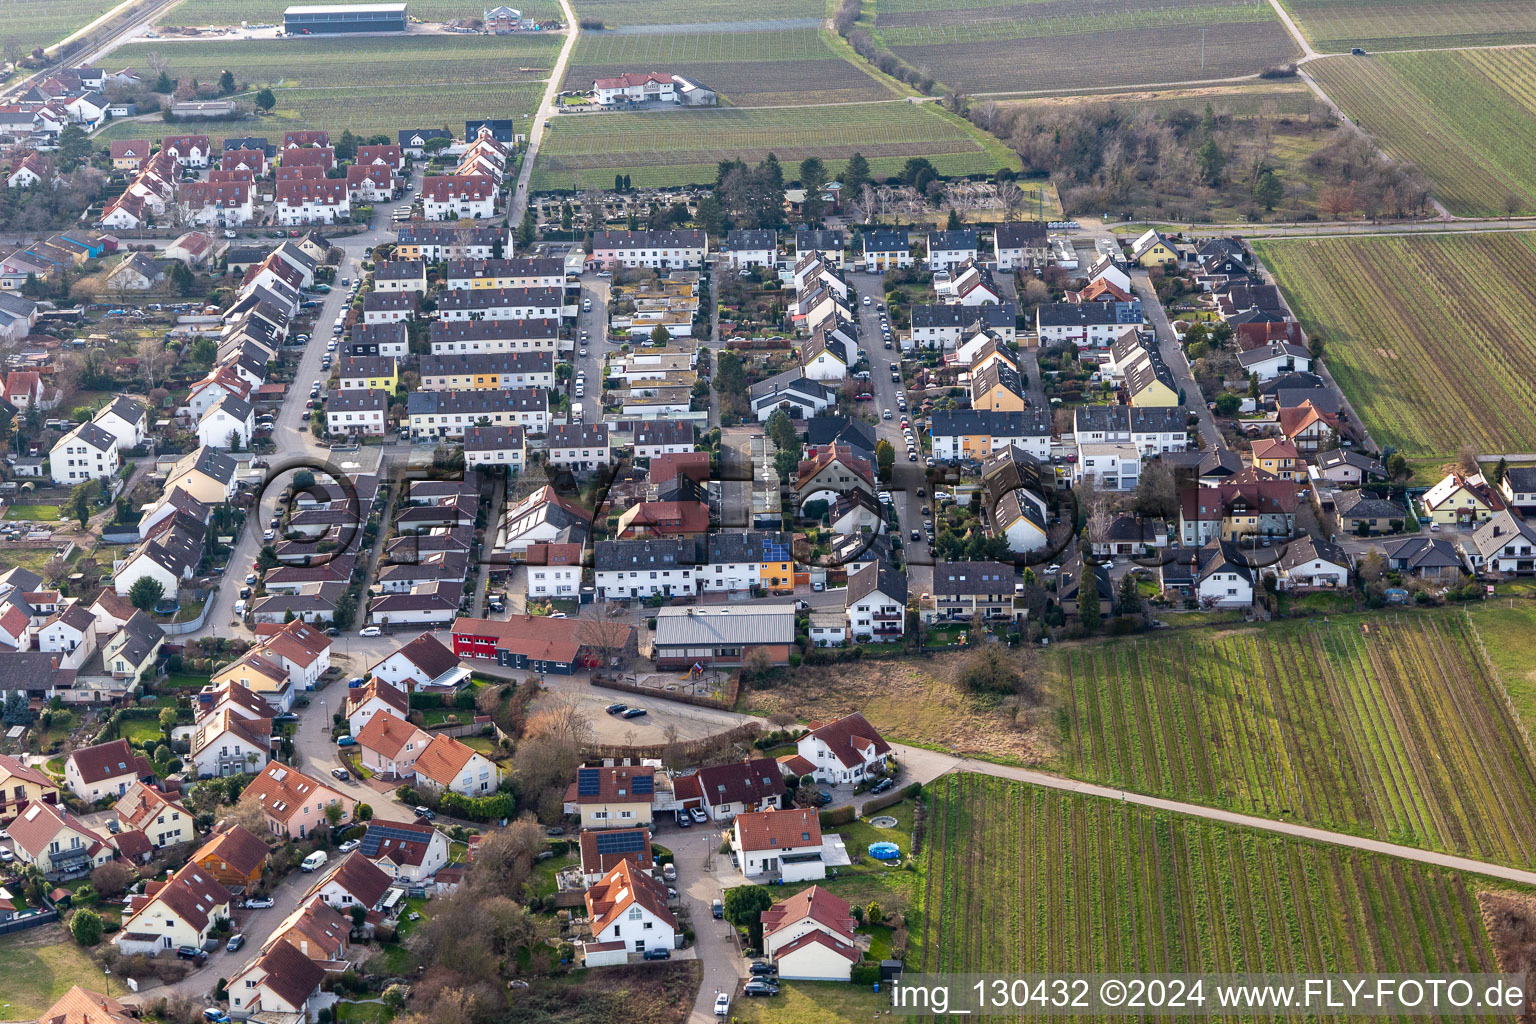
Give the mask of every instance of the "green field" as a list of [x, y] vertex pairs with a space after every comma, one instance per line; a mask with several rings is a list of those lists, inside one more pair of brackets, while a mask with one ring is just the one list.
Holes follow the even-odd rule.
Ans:
[[1525, 315], [1536, 301], [1536, 237], [1522, 233], [1258, 242], [1255, 247], [1309, 333], [1324, 338], [1328, 366], [1378, 445], [1392, 445], [1410, 456], [1453, 455], [1465, 444], [1484, 452], [1525, 452], [1536, 437], [1536, 398], [1532, 395], [1529, 376], [1536, 350]]
[[1509, 711], [1501, 688], [1479, 657], [1458, 614], [1335, 617], [1327, 628], [1300, 620], [1251, 630], [1063, 649], [1053, 660], [1052, 683], [1062, 740], [1058, 766], [1064, 773], [1142, 792], [1518, 865], [1536, 864], [1536, 759]]
[[[392, 139], [401, 128], [446, 126], [461, 131], [466, 118], [532, 116], [560, 45], [558, 36], [420, 36], [202, 42], [126, 45], [114, 53], [124, 62], [146, 67], [149, 53], [158, 52], [170, 63], [169, 74], [212, 83], [227, 67], [242, 86], [272, 85], [278, 101], [273, 120], [224, 127], [223, 134], [278, 134], [296, 128], [351, 129], [356, 135], [388, 134]], [[166, 127], [157, 118], [150, 122], [122, 121], [97, 137], [111, 139], [163, 135]]]
[[38, 46], [47, 47], [57, 43], [73, 32], [82, 28], [117, 5], [120, 0], [10, 0], [1, 9], [7, 14], [8, 26], [0, 35], [0, 41], [7, 45], [14, 41], [23, 55]]
[[1515, 712], [1523, 722], [1528, 734], [1536, 729], [1536, 653], [1529, 640], [1536, 632], [1536, 602], [1528, 599], [1492, 600], [1467, 606], [1475, 637], [1480, 641], [1509, 696]]
[[743, 33], [586, 34], [577, 43], [563, 88], [586, 91], [596, 78], [652, 69], [684, 75], [717, 92], [722, 103], [737, 106], [796, 106], [807, 102], [806, 82], [815, 82], [814, 103], [852, 102], [884, 99], [897, 95], [890, 87], [836, 53], [819, 29], [805, 29]]
[[[186, 0], [160, 19], [162, 24], [195, 27], [237, 25], [241, 22], [282, 25], [283, 11], [290, 4], [285, 0], [259, 0], [253, 3], [248, 0]], [[481, 18], [487, 6], [474, 0], [411, 0], [407, 11], [411, 18], [430, 23]], [[539, 21], [560, 20], [559, 4], [553, 0], [538, 0], [534, 4], [522, 3], [516, 6], [526, 18]]]
[[1441, 0], [1281, 0], [1315, 48], [1322, 52], [1347, 52], [1354, 46], [1370, 50], [1501, 45], [1536, 41], [1536, 5], [1510, 0], [1457, 0], [1451, 4]]
[[1374, 136], [1391, 157], [1418, 166], [1432, 181], [1437, 195], [1454, 214], [1477, 216], [1536, 212], [1536, 168], [1528, 156], [1536, 146], [1536, 53], [1527, 49], [1388, 54], [1366, 58], [1334, 57], [1308, 64], [1308, 70], [1349, 118]]
[[928, 790], [934, 811], [927, 845], [927, 903], [949, 911], [925, 916], [921, 960], [907, 963], [924, 972], [1264, 972], [1493, 971], [1498, 967], [1475, 900], [1479, 882], [1458, 873], [1383, 856], [1265, 834], [1107, 800], [1066, 794], [970, 773], [940, 779]]
[[1037, 92], [1047, 94], [1248, 76], [1294, 59], [1297, 47], [1270, 7], [1237, 0], [1174, 0], [1164, 3], [1141, 0], [1102, 0], [1090, 5], [1061, 0], [884, 0], [876, 5], [875, 39], [907, 64], [951, 88], [982, 95]]
[[1304, 116], [1318, 111], [1322, 104], [1301, 80], [1290, 80], [1169, 89], [1154, 89], [1052, 97], [1038, 97], [1001, 101], [1000, 105], [1042, 111], [1095, 104], [1114, 104], [1137, 114], [1146, 111], [1163, 114], [1178, 110], [1200, 112], [1208, 102], [1217, 118], [1265, 115]]
[[[77, 945], [60, 924], [52, 924], [0, 937], [0, 977], [6, 980], [0, 987], [0, 1016], [10, 1020], [25, 1020], [39, 1017], [75, 984], [98, 985], [102, 983], [101, 969], [84, 949]], [[121, 995], [121, 984], [115, 984], [114, 995]]]
[[578, 19], [600, 21], [608, 28], [639, 25], [675, 26], [717, 23], [732, 23], [749, 30], [752, 22], [797, 19], [822, 18], [826, 16], [826, 5], [820, 0], [788, 0], [771, 9], [753, 8], [736, 0], [657, 0], [647, 3], [630, 0], [575, 0], [574, 6]]
[[681, 110], [564, 116], [552, 119], [532, 182], [535, 191], [610, 186], [615, 172], [629, 174], [636, 188], [714, 182], [720, 160], [738, 158], [754, 163], [773, 153], [788, 167], [813, 154], [828, 161], [834, 174], [846, 158], [859, 151], [866, 157], [876, 178], [896, 174], [908, 156], [926, 156], [942, 175], [992, 173], [1002, 167], [1019, 168], [1018, 157], [995, 140], [932, 104], [884, 103], [801, 108]]

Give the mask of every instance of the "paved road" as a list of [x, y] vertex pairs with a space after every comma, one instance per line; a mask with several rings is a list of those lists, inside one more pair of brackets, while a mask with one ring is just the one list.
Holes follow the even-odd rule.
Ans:
[[[931, 589], [933, 554], [926, 540], [912, 541], [911, 530], [921, 528], [924, 518], [919, 509], [929, 499], [917, 497], [917, 489], [926, 485], [923, 461], [913, 462], [908, 459], [906, 442], [900, 423], [902, 416], [896, 400], [905, 386], [891, 380], [891, 366], [899, 366], [902, 355], [898, 348], [885, 349], [880, 324], [880, 316], [884, 302], [883, 279], [881, 275], [849, 271], [847, 277], [858, 293], [861, 344], [868, 358], [871, 379], [867, 384], [876, 398], [864, 408], [880, 417], [876, 429], [877, 439], [888, 441], [896, 451], [892, 482], [888, 485], [897, 513], [901, 536], [909, 564], [909, 590], [916, 592]], [[862, 305], [864, 295], [872, 299], [870, 306]], [[885, 410], [891, 411], [891, 420], [884, 419]]]
[[569, 0], [559, 0], [566, 29], [566, 36], [547, 83], [545, 91], [528, 136], [528, 146], [508, 211], [508, 222], [513, 228], [520, 226], [528, 204], [529, 184], [548, 119], [553, 114], [556, 97], [561, 87], [567, 65], [581, 31], [579, 23]]
[[1146, 270], [1135, 269], [1131, 272], [1132, 286], [1153, 326], [1163, 358], [1174, 377], [1178, 388], [1183, 394], [1186, 407], [1197, 414], [1199, 431], [1204, 448], [1223, 447], [1222, 437], [1199, 386], [1193, 378], [1191, 368]]
[[656, 823], [657, 841], [673, 850], [678, 872], [677, 888], [695, 931], [695, 950], [703, 970], [701, 983], [690, 1019], [697, 1024], [716, 1021], [713, 1009], [717, 992], [729, 990], [735, 1000], [741, 981], [746, 977], [747, 961], [739, 955], [729, 922], [713, 919], [710, 902], [722, 896], [727, 883], [736, 884], [729, 854], [721, 856], [717, 851], [722, 838], [722, 829], [714, 824], [683, 829], [667, 823], [664, 817]]

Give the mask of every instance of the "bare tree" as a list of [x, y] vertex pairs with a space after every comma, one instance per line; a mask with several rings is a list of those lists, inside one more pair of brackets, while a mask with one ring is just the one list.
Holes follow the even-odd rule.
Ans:
[[559, 816], [564, 789], [593, 739], [593, 729], [587, 714], [573, 701], [556, 698], [529, 716], [524, 736], [516, 751], [514, 766], [525, 801], [538, 806], [541, 817], [551, 821]]
[[143, 372], [146, 394], [157, 386], [163, 375], [163, 371], [170, 361], [171, 355], [159, 338], [145, 337], [140, 340], [137, 349], [137, 356], [140, 368]]
[[594, 606], [591, 610], [591, 614], [580, 619], [577, 628], [577, 638], [580, 645], [587, 648], [600, 659], [602, 669], [625, 667], [634, 635], [634, 628], [625, 621], [603, 617]]
[[525, 814], [507, 828], [494, 830], [486, 834], [476, 849], [473, 867], [469, 877], [473, 889], [485, 896], [494, 895], [520, 897], [522, 886], [530, 876], [535, 857], [545, 846], [542, 830], [532, 815]]
[[19, 64], [24, 52], [20, 39], [14, 36], [7, 36], [0, 46], [6, 61], [14, 68]]
[[1024, 194], [1022, 189], [1011, 180], [1000, 183], [997, 189], [997, 199], [1003, 211], [1005, 220], [1011, 221], [1016, 219], [1024, 204]]
[[146, 62], [157, 77], [162, 74], [167, 74], [170, 66], [169, 63], [158, 50], [149, 52], [146, 58]]

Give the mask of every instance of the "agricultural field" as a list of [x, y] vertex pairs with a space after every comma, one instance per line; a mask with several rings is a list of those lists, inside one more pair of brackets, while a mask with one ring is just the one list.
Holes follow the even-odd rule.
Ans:
[[[224, 134], [271, 134], [299, 128], [349, 129], [361, 136], [384, 132], [392, 138], [401, 127], [462, 126], [466, 118], [532, 116], [557, 53], [559, 36], [517, 36], [375, 36], [351, 38], [176, 42], [162, 45], [137, 43], [120, 48], [114, 55], [135, 67], [147, 67], [150, 53], [158, 53], [169, 62], [169, 75], [213, 82], [226, 67], [251, 91], [270, 84], [278, 101], [272, 120], [222, 128]], [[158, 116], [151, 122], [120, 121], [97, 138], [113, 139], [165, 134]]]
[[[160, 19], [162, 24], [187, 27], [236, 26], [242, 23], [283, 25], [283, 9], [291, 5], [285, 0], [259, 0], [253, 3], [248, 0], [185, 0]], [[411, 0], [408, 6], [409, 17], [423, 22], [436, 23], [457, 20], [480, 19], [486, 6], [460, 0]], [[561, 16], [557, 0], [538, 0], [518, 5], [525, 18], [540, 21], [559, 20]]]
[[1304, 117], [1318, 113], [1324, 107], [1304, 82], [1295, 79], [1163, 89], [1151, 89], [1062, 96], [1044, 96], [1000, 101], [999, 106], [1024, 108], [1037, 111], [1066, 110], [1094, 105], [1113, 105], [1134, 114], [1146, 111], [1162, 115], [1179, 110], [1200, 113], [1208, 103], [1218, 118], [1269, 116]]
[[1067, 774], [1141, 792], [1517, 865], [1536, 864], [1536, 762], [1500, 686], [1472, 642], [1465, 619], [1455, 614], [1334, 617], [1326, 628], [1300, 620], [1271, 624], [1265, 629], [1080, 647], [1056, 655], [1050, 675], [1061, 745], [1058, 768]]
[[768, 9], [754, 8], [737, 0], [659, 0], [642, 4], [634, 0], [574, 0], [573, 5], [578, 19], [585, 21], [601, 21], [606, 28], [633, 27], [642, 30], [651, 26], [686, 26], [716, 24], [723, 30], [750, 31], [768, 21], [803, 21], [813, 25], [826, 17], [827, 9], [822, 0], [787, 0]]
[[924, 916], [921, 972], [1269, 972], [1494, 971], [1498, 966], [1476, 902], [1488, 884], [1456, 872], [1373, 854], [1245, 830], [1234, 826], [972, 774], [944, 776], [927, 790], [933, 809], [925, 848], [927, 900], [952, 912]]
[[1536, 733], [1536, 653], [1529, 640], [1536, 635], [1536, 601], [1525, 599], [1499, 599], [1468, 605], [1467, 612], [1474, 634], [1486, 652], [1528, 734]]
[[1355, 46], [1373, 50], [1397, 50], [1426, 47], [1450, 48], [1536, 42], [1536, 7], [1516, 0], [1458, 0], [1453, 4], [1438, 0], [1280, 0], [1317, 51], [1346, 53]]
[[1268, 5], [1198, 0], [1159, 5], [1137, 0], [1102, 0], [1088, 5], [1052, 0], [1023, 4], [976, 0], [895, 0], [879, 3], [875, 36], [902, 60], [948, 86], [971, 94], [1064, 93], [1234, 77], [1281, 65], [1297, 57], [1296, 45]]
[[1524, 233], [1386, 238], [1337, 238], [1256, 243], [1260, 255], [1309, 333], [1324, 339], [1329, 367], [1378, 445], [1390, 445], [1413, 457], [1453, 455], [1465, 444], [1486, 452], [1525, 452], [1536, 435], [1536, 404], [1529, 387], [1529, 370], [1536, 355], [1524, 315], [1536, 300], [1536, 239]]
[[1019, 169], [1018, 157], [990, 137], [933, 104], [895, 103], [745, 109], [729, 108], [561, 116], [551, 120], [531, 186], [537, 191], [610, 186], [615, 172], [629, 174], [635, 187], [659, 187], [714, 182], [720, 160], [737, 158], [755, 163], [773, 152], [786, 167], [814, 154], [827, 161], [834, 176], [852, 153], [863, 153], [877, 178], [896, 175], [908, 157], [927, 156], [941, 175], [990, 174], [1004, 167]]
[[12, 0], [3, 7], [9, 24], [0, 34], [0, 47], [9, 48], [14, 44], [19, 55], [24, 55], [37, 47], [49, 47], [90, 23], [117, 5], [120, 0]]
[[1431, 180], [1437, 196], [1455, 214], [1473, 216], [1536, 212], [1536, 169], [1528, 158], [1536, 143], [1536, 52], [1526, 49], [1385, 54], [1371, 57], [1333, 57], [1309, 63], [1308, 71], [1351, 119], [1374, 136], [1392, 158], [1418, 166]]
[[737, 106], [796, 106], [807, 102], [806, 82], [815, 82], [815, 103], [854, 102], [887, 99], [897, 95], [890, 87], [835, 52], [817, 28], [744, 33], [584, 34], [575, 48], [563, 88], [582, 92], [590, 88], [594, 79], [633, 71], [656, 70], [684, 75], [716, 91], [722, 104]]

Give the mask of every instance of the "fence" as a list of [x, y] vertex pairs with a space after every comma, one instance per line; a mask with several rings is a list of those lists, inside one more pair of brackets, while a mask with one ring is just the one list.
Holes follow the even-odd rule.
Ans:
[[751, 741], [761, 729], [757, 722], [747, 722], [732, 729], [700, 740], [682, 741], [672, 744], [659, 744], [630, 746], [601, 744], [588, 747], [587, 756], [597, 759], [613, 759], [670, 758], [674, 760], [689, 760], [710, 752], [723, 745]]
[[14, 918], [0, 924], [0, 935], [31, 929], [58, 920], [58, 912], [54, 909], [47, 909]]
[[646, 686], [598, 673], [594, 673], [590, 681], [593, 686], [611, 689], [703, 707], [728, 710], [734, 707], [739, 691], [739, 677], [732, 677], [727, 684], [723, 699], [684, 693]]

